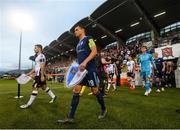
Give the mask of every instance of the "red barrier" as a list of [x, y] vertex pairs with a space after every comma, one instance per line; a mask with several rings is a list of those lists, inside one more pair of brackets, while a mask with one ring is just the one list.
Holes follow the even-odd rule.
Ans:
[[48, 74], [48, 76], [65, 76], [65, 74]]

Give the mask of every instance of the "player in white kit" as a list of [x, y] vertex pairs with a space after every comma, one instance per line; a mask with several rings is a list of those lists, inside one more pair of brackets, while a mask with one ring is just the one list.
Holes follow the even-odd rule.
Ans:
[[45, 69], [45, 65], [46, 59], [44, 55], [43, 53], [42, 55], [42, 47], [40, 44], [36, 44], [34, 50], [36, 54], [35, 62], [35, 66], [32, 70], [32, 71], [27, 74], [29, 76], [34, 75], [34, 82], [32, 86], [32, 95], [30, 97], [29, 102], [28, 100], [27, 104], [21, 105], [20, 108], [24, 109], [30, 107], [37, 96], [38, 92], [39, 87], [40, 88], [46, 92], [51, 98], [51, 101], [48, 103], [53, 103], [56, 99], [57, 98], [54, 94], [49, 88], [48, 86], [47, 88], [46, 82]]
[[108, 92], [111, 86], [111, 84], [114, 88], [113, 92], [114, 91], [116, 91], [117, 90], [116, 85], [116, 80], [118, 73], [118, 71], [115, 63], [110, 63], [112, 64], [108, 64], [107, 67], [108, 81], [108, 85], [107, 90]]
[[135, 89], [135, 72], [134, 74], [135, 70], [135, 62], [133, 61], [131, 56], [129, 56], [128, 59], [127, 64], [126, 62], [127, 68], [127, 75], [128, 81], [130, 85], [130, 89], [133, 89], [131, 90]]

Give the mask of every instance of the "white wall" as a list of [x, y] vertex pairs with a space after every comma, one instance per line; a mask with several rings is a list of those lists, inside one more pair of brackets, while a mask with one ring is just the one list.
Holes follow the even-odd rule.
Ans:
[[[156, 51], [159, 55], [160, 58], [161, 56], [164, 60], [169, 59], [174, 59], [179, 57], [180, 55], [180, 43], [177, 44], [164, 46], [164, 47], [155, 48], [155, 53]], [[166, 57], [163, 57], [163, 52], [162, 54], [163, 51], [167, 53], [166, 54], [170, 56]], [[171, 55], [169, 55], [169, 54], [173, 54]], [[172, 53], [171, 52], [172, 49]]]

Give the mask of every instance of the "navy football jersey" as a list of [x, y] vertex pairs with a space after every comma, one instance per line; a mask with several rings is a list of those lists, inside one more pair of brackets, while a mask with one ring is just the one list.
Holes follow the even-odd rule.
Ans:
[[[77, 56], [77, 60], [78, 64], [80, 64], [90, 55], [91, 51], [91, 47], [96, 46], [94, 41], [91, 36], [87, 36], [85, 37], [78, 42], [80, 43], [78, 43], [76, 48]], [[86, 69], [89, 71], [96, 71], [96, 67], [95, 60], [93, 59], [87, 63]]]
[[162, 72], [163, 64], [163, 59], [161, 58], [157, 58], [159, 59], [153, 59], [156, 66], [158, 72]]

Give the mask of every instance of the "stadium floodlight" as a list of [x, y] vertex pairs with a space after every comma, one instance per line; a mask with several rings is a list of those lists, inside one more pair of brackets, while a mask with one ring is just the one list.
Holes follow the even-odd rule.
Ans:
[[12, 12], [11, 13], [11, 20], [14, 26], [15, 24], [16, 28], [20, 29], [22, 31], [29, 31], [33, 29], [34, 24], [32, 16], [26, 12], [17, 10], [16, 10]]
[[[19, 65], [18, 70], [19, 68], [19, 73], [21, 73], [21, 56], [22, 40], [22, 32], [24, 31], [28, 31], [32, 30], [33, 24], [34, 24], [33, 22], [33, 18], [27, 13], [23, 11], [17, 10], [12, 10], [14, 11], [10, 12], [10, 15], [11, 21], [15, 27], [19, 29], [20, 31], [20, 37], [19, 52]], [[14, 97], [18, 99], [22, 98], [22, 96], [20, 96], [20, 84], [18, 84], [18, 96]]]
[[139, 22], [138, 22], [131, 24], [130, 27], [133, 27], [138, 25], [139, 24], [141, 23]]
[[103, 39], [107, 37], [107, 35], [105, 35], [100, 38]]
[[162, 15], [166, 14], [166, 11], [164, 11], [162, 12], [155, 15], [154, 14], [154, 18], [158, 17]]
[[116, 33], [123, 31], [121, 30], [123, 29], [119, 29], [114, 32]]
[[34, 24], [32, 16], [26, 12], [25, 12], [22, 10], [12, 10], [12, 12], [10, 12], [11, 21], [14, 25], [14, 26], [20, 30], [20, 40], [19, 55], [19, 71], [21, 71], [21, 54], [22, 38], [22, 32], [25, 31], [29, 31], [33, 29]]

